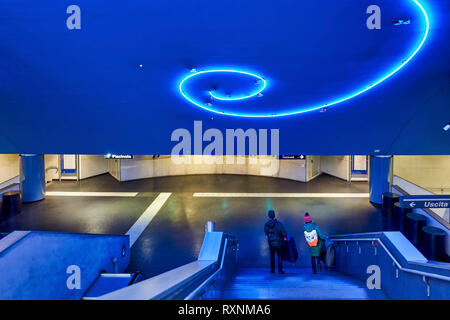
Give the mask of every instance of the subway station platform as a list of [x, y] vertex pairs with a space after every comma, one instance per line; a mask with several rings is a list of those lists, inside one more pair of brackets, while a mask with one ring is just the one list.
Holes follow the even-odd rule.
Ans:
[[48, 186], [46, 200], [23, 205], [23, 213], [0, 224], [0, 232], [10, 232], [14, 230], [34, 230], [102, 234], [130, 234], [131, 257], [130, 272], [140, 271], [148, 278], [195, 260], [200, 250], [204, 235], [204, 225], [206, 221], [215, 221], [217, 230], [225, 231], [234, 235], [239, 239], [239, 266], [245, 268], [268, 268], [269, 262], [267, 240], [262, 227], [267, 220], [267, 210], [275, 209], [278, 219], [284, 223], [288, 233], [295, 238], [300, 252], [300, 259], [296, 264], [288, 267], [310, 267], [310, 260], [303, 236], [303, 214], [308, 211], [326, 234], [342, 234], [381, 231], [381, 211], [368, 201], [368, 182], [348, 182], [324, 174], [307, 183], [274, 178], [237, 175], [199, 175], [166, 177], [120, 182], [107, 174], [80, 181], [54, 181]]
[[[0, 299], [171, 300], [250, 299], [399, 299], [449, 300], [450, 296], [450, 84], [450, 23], [450, 0], [415, 0], [295, 1], [163, 0], [116, 2], [82, 0], [75, 4], [47, 5], [37, 1], [0, 1], [0, 12], [8, 19], [0, 19], [0, 225]], [[280, 243], [286, 274], [269, 274], [271, 251]], [[276, 227], [264, 232], [269, 212], [274, 212], [296, 244], [300, 258], [296, 259], [294, 244]], [[311, 253], [326, 262], [327, 270], [313, 276]]]

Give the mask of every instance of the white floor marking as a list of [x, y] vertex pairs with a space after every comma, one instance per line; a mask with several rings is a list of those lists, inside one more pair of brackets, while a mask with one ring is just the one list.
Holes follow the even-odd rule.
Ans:
[[370, 193], [194, 193], [193, 196], [196, 197], [223, 197], [228, 198], [232, 197], [239, 198], [271, 198], [368, 198]]
[[156, 198], [133, 225], [126, 234], [130, 236], [130, 249], [136, 241], [140, 236], [168, 199], [172, 193], [160, 193]]
[[136, 192], [62, 192], [56, 191], [58, 192], [46, 192], [46, 196], [56, 196], [77, 197], [83, 197], [81, 196], [88, 197], [136, 197], [138, 193]]

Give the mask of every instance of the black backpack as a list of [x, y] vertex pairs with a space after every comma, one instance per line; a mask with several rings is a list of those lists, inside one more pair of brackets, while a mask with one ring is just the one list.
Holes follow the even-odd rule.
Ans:
[[277, 222], [273, 224], [271, 228], [269, 225], [268, 230], [268, 240], [271, 246], [272, 245], [274, 247], [279, 247], [280, 245], [280, 237], [278, 233], [278, 231], [276, 227], [278, 223], [279, 222]]

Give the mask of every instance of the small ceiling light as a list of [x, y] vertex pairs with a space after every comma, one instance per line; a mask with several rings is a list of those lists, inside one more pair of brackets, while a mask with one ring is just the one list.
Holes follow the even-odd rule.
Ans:
[[139, 67], [142, 68], [143, 66], [143, 64], [139, 64]]
[[265, 96], [261, 93], [260, 93], [256, 96], [258, 97], [262, 97]]
[[193, 68], [189, 71], [192, 73], [196, 73], [197, 71], [197, 69]]
[[411, 20], [409, 19], [404, 19], [406, 20], [400, 19], [393, 22], [394, 25], [406, 25], [410, 24]]
[[327, 111], [327, 108], [324, 108], [320, 109], [320, 112], [322, 113]]
[[375, 149], [374, 151], [375, 153], [379, 153], [380, 151], [380, 149]]
[[448, 131], [450, 128], [450, 123], [447, 123], [443, 128], [444, 131]]

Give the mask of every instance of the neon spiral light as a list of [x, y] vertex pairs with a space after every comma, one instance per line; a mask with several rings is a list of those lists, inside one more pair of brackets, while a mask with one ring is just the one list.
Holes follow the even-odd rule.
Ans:
[[224, 72], [234, 73], [248, 75], [262, 80], [262, 87], [248, 95], [236, 97], [225, 97], [217, 95], [214, 91], [208, 92], [213, 99], [224, 101], [231, 101], [248, 99], [254, 97], [263, 91], [267, 85], [266, 80], [255, 74], [243, 71], [230, 69], [206, 70], [194, 73], [182, 79], [179, 85], [179, 90], [181, 93], [188, 101], [197, 106], [208, 111], [224, 115], [243, 117], [251, 117], [256, 118], [261, 117], [278, 117], [299, 114], [327, 108], [351, 99], [356, 97], [366, 92], [375, 87], [392, 76], [405, 66], [420, 50], [427, 39], [430, 25], [427, 13], [418, 0], [411, 0], [421, 11], [424, 17], [426, 24], [424, 34], [418, 45], [403, 62], [387, 73], [383, 77], [368, 85], [364, 86], [364, 89], [346, 95], [326, 103], [318, 105], [306, 107], [300, 107], [293, 111], [277, 113], [261, 113], [263, 114], [253, 113], [225, 112], [220, 110], [220, 106], [212, 106], [212, 103], [205, 104], [198, 101], [189, 96], [184, 90], [184, 85], [188, 80], [205, 73]]
[[[184, 89], [184, 84], [192, 78], [207, 74], [218, 73], [227, 73], [244, 75], [252, 77], [256, 79], [257, 83], [263, 84], [256, 90], [247, 95], [240, 96], [234, 97], [222, 96], [218, 95], [215, 91], [209, 91], [209, 95], [214, 99], [224, 101], [234, 101], [247, 99], [255, 96], [259, 94], [266, 88], [267, 84], [266, 80], [260, 76], [252, 73], [238, 70], [230, 69], [213, 69], [211, 70], [205, 70], [194, 73], [186, 77], [180, 82], [179, 89], [181, 93], [187, 100], [196, 105], [207, 110], [215, 112], [210, 108], [208, 108], [203, 104], [195, 100], [188, 95]], [[222, 114], [226, 114], [228, 113], [216, 111], [214, 111]]]

